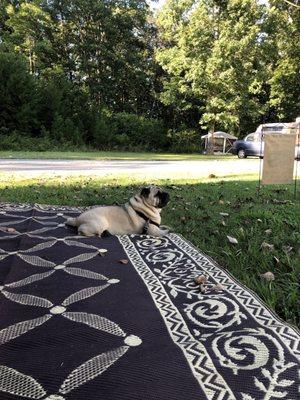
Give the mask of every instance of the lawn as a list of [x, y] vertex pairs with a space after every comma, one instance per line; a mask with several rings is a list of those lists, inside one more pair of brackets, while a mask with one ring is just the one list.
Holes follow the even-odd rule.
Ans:
[[[156, 182], [165, 187], [171, 194], [171, 202], [163, 212], [163, 223], [171, 226], [174, 231], [182, 234], [201, 250], [213, 258], [239, 280], [254, 291], [283, 319], [290, 323], [300, 325], [300, 201], [293, 198], [293, 187], [264, 188], [258, 198], [256, 191], [257, 182], [246, 178], [242, 180], [222, 180], [215, 179], [183, 181], [167, 180]], [[142, 181], [125, 178], [51, 178], [31, 179], [11, 178], [8, 182], [7, 175], [1, 175], [0, 180], [0, 201], [74, 205], [79, 206], [87, 205], [123, 203], [143, 185]], [[275, 280], [268, 282], [260, 276], [269, 270], [275, 275]], [[238, 240], [238, 244], [230, 244], [226, 235], [234, 237]], [[223, 216], [219, 214], [227, 212], [228, 216]]]
[[162, 160], [177, 161], [182, 160], [186, 161], [205, 160], [215, 160], [220, 159], [224, 160], [236, 158], [236, 156], [230, 155], [204, 155], [196, 153], [192, 154], [182, 154], [160, 153], [121, 152], [107, 151], [81, 152], [71, 151], [67, 152], [49, 151], [38, 152], [28, 151], [0, 151], [0, 158], [9, 159], [9, 158], [18, 159], [64, 159], [109, 160]]

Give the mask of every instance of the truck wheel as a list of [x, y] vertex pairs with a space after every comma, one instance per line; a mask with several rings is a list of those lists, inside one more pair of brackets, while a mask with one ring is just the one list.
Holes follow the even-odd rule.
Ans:
[[238, 152], [238, 154], [237, 154], [239, 159], [247, 158], [247, 156], [244, 149], [240, 149]]

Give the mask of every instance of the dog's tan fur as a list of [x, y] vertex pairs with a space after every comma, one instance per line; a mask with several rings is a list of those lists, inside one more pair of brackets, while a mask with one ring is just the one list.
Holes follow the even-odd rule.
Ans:
[[[77, 227], [79, 233], [85, 236], [90, 236], [101, 235], [106, 231], [113, 235], [134, 234], [142, 233], [144, 227], [146, 222], [142, 217], [138, 215], [136, 211], [140, 212], [150, 220], [160, 225], [161, 221], [161, 208], [158, 208], [160, 202], [159, 195], [162, 191], [154, 185], [146, 189], [149, 191], [147, 196], [142, 194], [144, 189], [138, 194], [130, 198], [129, 202], [122, 206], [105, 206], [93, 208], [83, 213], [78, 218], [69, 218], [66, 222], [66, 224]], [[155, 236], [164, 236], [168, 231], [150, 223], [148, 227], [147, 234]]]

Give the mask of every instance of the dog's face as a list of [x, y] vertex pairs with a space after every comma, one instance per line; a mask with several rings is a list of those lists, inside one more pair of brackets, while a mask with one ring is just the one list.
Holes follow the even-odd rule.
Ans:
[[157, 208], [162, 208], [166, 206], [169, 201], [169, 194], [158, 187], [153, 185], [153, 186], [144, 187], [141, 191], [140, 195], [144, 200], [145, 203]]

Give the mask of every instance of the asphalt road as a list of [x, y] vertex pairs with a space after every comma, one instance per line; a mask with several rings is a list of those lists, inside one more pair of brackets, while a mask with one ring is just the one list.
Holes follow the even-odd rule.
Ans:
[[231, 160], [171, 161], [140, 161], [106, 160], [101, 161], [81, 160], [36, 160], [0, 159], [0, 172], [4, 172], [29, 177], [33, 177], [46, 175], [55, 176], [77, 176], [81, 175], [90, 176], [115, 176], [126, 175], [132, 177], [146, 177], [159, 179], [160, 178], [183, 178], [183, 179], [208, 177], [211, 174], [221, 177], [231, 175], [236, 175], [253, 174], [258, 173], [259, 167], [259, 159], [249, 159], [241, 160], [237, 159]]

